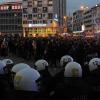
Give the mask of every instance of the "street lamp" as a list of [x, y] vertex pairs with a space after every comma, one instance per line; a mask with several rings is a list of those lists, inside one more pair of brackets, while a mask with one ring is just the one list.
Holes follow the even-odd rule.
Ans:
[[96, 8], [98, 6], [96, 3]]
[[86, 6], [81, 6], [80, 9], [84, 11], [88, 10], [90, 8]]
[[84, 6], [81, 6], [80, 9], [83, 10], [84, 10]]
[[67, 33], [67, 19], [68, 17], [67, 16], [63, 16], [64, 23], [63, 26], [63, 32], [66, 33]]

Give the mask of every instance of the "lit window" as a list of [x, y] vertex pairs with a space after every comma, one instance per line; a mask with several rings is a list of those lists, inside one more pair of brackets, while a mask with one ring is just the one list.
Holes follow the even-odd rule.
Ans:
[[49, 12], [53, 12], [53, 7], [51, 6], [49, 6], [48, 9]]
[[34, 6], [37, 6], [37, 1], [34, 1]]
[[42, 14], [38, 14], [38, 18], [41, 19], [42, 19]]
[[15, 9], [13, 5], [12, 8], [13, 9]]
[[18, 6], [18, 10], [19, 9], [22, 7]]
[[6, 6], [4, 6], [4, 10], [6, 10]]
[[17, 6], [15, 6], [15, 9], [17, 9]]
[[1, 6], [1, 10], [3, 10], [3, 6]]
[[9, 7], [10, 6], [6, 6], [7, 11]]
[[48, 0], [48, 5], [51, 5], [49, 6], [53, 5], [53, 1], [51, 0], [49, 2]]
[[22, 9], [22, 6], [19, 7]]

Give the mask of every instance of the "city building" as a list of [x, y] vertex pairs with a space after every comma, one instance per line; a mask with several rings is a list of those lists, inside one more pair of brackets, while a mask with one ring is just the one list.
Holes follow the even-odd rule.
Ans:
[[73, 19], [70, 15], [67, 20], [67, 31], [69, 32], [73, 32]]
[[73, 30], [74, 32], [81, 31], [82, 31], [83, 20], [83, 16], [84, 10], [78, 10], [74, 12], [73, 15]]
[[66, 0], [23, 0], [23, 5], [22, 3], [23, 9], [22, 19], [23, 23], [23, 30], [24, 36], [44, 36], [53, 35], [59, 32], [61, 26], [62, 27], [65, 23], [64, 16], [66, 16]]
[[95, 6], [91, 8], [92, 12], [92, 20], [93, 24], [92, 25], [92, 30], [93, 28], [92, 32], [96, 33], [100, 33], [100, 3]]
[[99, 33], [100, 31], [100, 4], [97, 4], [97, 5], [93, 7], [86, 11], [85, 11], [84, 15], [84, 19], [85, 31], [89, 31], [93, 33]]
[[91, 8], [86, 7], [82, 6], [81, 5], [81, 9], [74, 12], [73, 15], [73, 32], [78, 32], [79, 31], [80, 32], [85, 31], [90, 33], [94, 33], [92, 34], [96, 33], [100, 33], [100, 3], [96, 5]]
[[85, 31], [90, 31], [91, 33], [92, 29], [93, 22], [92, 19], [93, 21], [92, 14], [92, 10], [90, 8], [89, 10], [85, 11], [83, 16], [84, 18], [83, 17], [85, 27]]
[[21, 35], [23, 33], [22, 22], [22, 3], [19, 1], [15, 1], [17, 2], [4, 2], [0, 3], [0, 34], [13, 34], [11, 35], [17, 34]]

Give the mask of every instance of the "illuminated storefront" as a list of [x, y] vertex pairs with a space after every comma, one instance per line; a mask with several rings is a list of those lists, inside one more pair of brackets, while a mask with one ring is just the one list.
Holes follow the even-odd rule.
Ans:
[[[64, 17], [66, 14], [66, 0], [59, 0], [59, 3], [58, 0], [22, 0], [23, 10], [22, 9], [22, 14], [23, 30], [24, 34], [22, 35], [27, 36], [42, 36], [44, 37], [49, 35], [53, 35], [59, 32], [56, 31], [58, 31], [58, 27], [63, 25], [64, 23], [63, 15]], [[59, 7], [59, 11], [58, 9]]]
[[[24, 36], [34, 36], [32, 37], [38, 36], [47, 37], [49, 35], [55, 35], [56, 34], [58, 29], [58, 25], [54, 23], [51, 24], [53, 25], [39, 24], [34, 25], [36, 24], [30, 25], [31, 24], [27, 25], [26, 24], [26, 28], [25, 25], [23, 29], [24, 29]], [[28, 27], [27, 28], [27, 26], [28, 26]]]
[[38, 36], [47, 37], [49, 35], [54, 35], [58, 32], [58, 28], [59, 26], [57, 21], [53, 20], [52, 23], [48, 24], [23, 24], [23, 36], [27, 36], [30, 37], [30, 36], [34, 37]]

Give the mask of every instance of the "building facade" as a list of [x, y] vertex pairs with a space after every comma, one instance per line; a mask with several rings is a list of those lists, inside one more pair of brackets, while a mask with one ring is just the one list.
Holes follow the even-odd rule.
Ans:
[[85, 10], [83, 17], [84, 17], [83, 21], [84, 19], [85, 31], [90, 31], [91, 33], [92, 29], [93, 21], [92, 14], [92, 10], [90, 9], [86, 11]]
[[84, 20], [85, 30], [88, 31], [92, 32], [93, 33], [99, 33], [100, 31], [100, 4], [97, 4], [97, 5], [93, 7], [86, 11], [85, 10], [84, 16]]
[[74, 32], [81, 31], [82, 31], [83, 19], [83, 15], [84, 11], [82, 10], [78, 10], [74, 12], [73, 15], [73, 30]]
[[92, 32], [96, 33], [100, 33], [100, 4], [97, 4], [95, 7], [91, 8], [92, 12], [92, 20], [93, 24], [92, 25], [92, 30], [93, 28]]
[[17, 34], [21, 35], [23, 33], [22, 22], [22, 3], [20, 2], [2, 2], [0, 5], [0, 33], [3, 34], [13, 34], [11, 35]]
[[23, 21], [23, 28], [24, 34], [22, 35], [27, 36], [37, 36], [35, 35], [42, 36], [46, 36], [51, 34], [52, 35], [58, 33], [59, 26], [62, 26], [64, 23], [63, 17], [66, 15], [66, 0], [23, 0], [23, 5], [22, 3], [23, 9], [22, 19]]
[[67, 20], [67, 26], [68, 32], [73, 32], [73, 18], [69, 16]]

